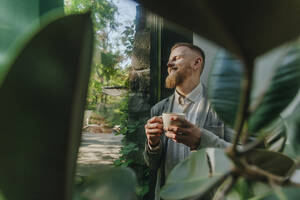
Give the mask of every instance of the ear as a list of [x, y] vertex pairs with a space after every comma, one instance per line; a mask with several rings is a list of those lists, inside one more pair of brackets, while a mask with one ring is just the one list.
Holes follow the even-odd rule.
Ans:
[[202, 62], [203, 62], [201, 57], [197, 57], [195, 60], [194, 67], [195, 71], [197, 68], [201, 68], [202, 64]]

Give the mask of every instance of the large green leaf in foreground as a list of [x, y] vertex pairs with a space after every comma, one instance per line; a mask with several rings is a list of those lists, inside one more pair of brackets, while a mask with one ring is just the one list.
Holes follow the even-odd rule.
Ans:
[[234, 127], [237, 116], [239, 105], [241, 89], [242, 80], [243, 76], [243, 67], [241, 62], [235, 57], [231, 55], [224, 50], [218, 54], [215, 60], [215, 62], [210, 75], [208, 90], [209, 90], [208, 94], [211, 101], [212, 105], [220, 118], [227, 123], [232, 127]]
[[300, 46], [299, 42], [296, 42], [287, 53], [285, 57], [283, 57], [282, 62], [279, 66], [275, 72], [274, 76], [268, 89], [265, 93], [261, 102], [257, 108], [252, 115], [249, 121], [249, 129], [251, 133], [255, 133], [266, 126], [279, 116], [281, 112], [285, 109], [294, 98], [298, 92], [300, 84]]
[[80, 140], [82, 121], [91, 63], [93, 39], [92, 23], [88, 14], [59, 17], [53, 13], [46, 18], [41, 20], [41, 24], [37, 24], [35, 31], [25, 37], [21, 44], [26, 44], [15, 51], [15, 57], [10, 59], [7, 73], [0, 87], [0, 108], [1, 112], [0, 119], [0, 158], [1, 162], [0, 173], [0, 188], [6, 198], [10, 200], [25, 200], [42, 199], [47, 200], [62, 199], [67, 200], [71, 199], [76, 159]]
[[[229, 193], [227, 194], [225, 199], [228, 200], [244, 200], [248, 199], [255, 200], [255, 196], [257, 198], [256, 200], [260, 199], [258, 197], [264, 196], [271, 191], [271, 188], [267, 184], [260, 182], [249, 180], [243, 177], [239, 177], [238, 179]], [[224, 184], [226, 187], [226, 182]]]
[[300, 193], [300, 192], [299, 188], [295, 187], [287, 187], [283, 188], [277, 188], [277, 191], [276, 191], [272, 194], [266, 196], [262, 198], [259, 199], [261, 200], [291, 200], [295, 200], [299, 199]]
[[[201, 150], [193, 153], [186, 159], [182, 162], [177, 165], [171, 172], [168, 177], [164, 186], [161, 191], [161, 197], [164, 199], [181, 199], [197, 195], [199, 197], [208, 193], [222, 182], [226, 177], [226, 172], [228, 172], [230, 167], [230, 162], [227, 158], [222, 149], [214, 149], [214, 153], [216, 157], [214, 165], [216, 167], [214, 171], [213, 177], [210, 177], [210, 169], [207, 158], [206, 149]], [[222, 171], [216, 171], [220, 169]]]
[[250, 152], [248, 152], [245, 156], [245, 158], [250, 165], [255, 166], [259, 168], [275, 175], [279, 177], [283, 177], [285, 178], [289, 177], [295, 168], [295, 163], [292, 159], [287, 156], [286, 156], [281, 153], [272, 151], [268, 151], [263, 149], [254, 149]]
[[3, 195], [0, 190], [0, 200], [5, 200], [4, 196]]
[[86, 176], [86, 180], [80, 188], [78, 192], [80, 192], [76, 198], [83, 199], [93, 199], [106, 200], [104, 199], [111, 200], [131, 200], [135, 199], [135, 187], [137, 183], [135, 175], [133, 171], [128, 168], [117, 167], [119, 168], [105, 168], [98, 170], [87, 177]]

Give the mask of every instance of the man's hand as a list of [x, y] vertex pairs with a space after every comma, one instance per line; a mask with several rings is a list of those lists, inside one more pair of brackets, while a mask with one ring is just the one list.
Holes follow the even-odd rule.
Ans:
[[180, 118], [177, 116], [171, 117], [171, 121], [175, 121], [179, 123], [176, 123], [181, 125], [171, 125], [167, 127], [166, 126], [165, 133], [166, 137], [170, 138], [171, 139], [176, 142], [184, 144], [192, 149], [196, 149], [199, 146], [202, 133], [201, 132], [199, 128], [185, 119]]
[[160, 140], [160, 138], [163, 133], [163, 122], [161, 117], [155, 116], [148, 120], [146, 125], [145, 126], [145, 131], [148, 141], [148, 145], [151, 145], [149, 146], [154, 147], [158, 145]]

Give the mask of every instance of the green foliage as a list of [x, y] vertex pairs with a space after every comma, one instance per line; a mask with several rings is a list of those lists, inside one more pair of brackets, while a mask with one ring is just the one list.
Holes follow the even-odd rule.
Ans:
[[243, 74], [242, 63], [235, 57], [224, 50], [222, 50], [217, 56], [214, 63], [214, 66], [211, 71], [210, 76], [209, 84], [208, 89], [209, 87], [209, 93], [208, 95], [211, 100], [212, 105], [223, 121], [227, 123], [232, 127], [234, 127], [236, 120], [239, 107], [239, 100], [241, 93]]
[[258, 106], [253, 112], [249, 121], [249, 131], [252, 133], [256, 133], [262, 128], [266, 126], [274, 120], [290, 103], [294, 98], [298, 92], [300, 84], [300, 46], [299, 42], [293, 44], [282, 60], [282, 62], [276, 70], [270, 85], [267, 90], [264, 94], [262, 99]]
[[186, 159], [182, 162], [177, 165], [170, 173], [164, 186], [161, 191], [161, 197], [165, 199], [182, 199], [194, 196], [200, 198], [205, 195], [208, 195], [210, 191], [216, 188], [228, 175], [223, 176], [224, 172], [226, 174], [230, 169], [230, 162], [224, 154], [224, 152], [220, 149], [215, 149], [214, 153], [219, 159], [214, 160], [218, 163], [214, 164], [218, 167], [211, 178], [212, 170], [211, 166], [207, 157], [206, 149], [203, 149], [196, 152], [194, 152]]
[[143, 199], [143, 198], [149, 191], [149, 181], [148, 183], [149, 175], [149, 170], [146, 166], [143, 159], [142, 153], [144, 148], [144, 144], [139, 144], [136, 139], [139, 133], [140, 135], [139, 129], [144, 123], [143, 121], [131, 122], [129, 124], [128, 115], [128, 105], [129, 95], [128, 93], [125, 99], [127, 99], [121, 104], [120, 109], [121, 116], [120, 130], [118, 134], [124, 135], [124, 138], [122, 140], [122, 146], [120, 151], [120, 155], [119, 159], [115, 160], [114, 163], [115, 166], [128, 167], [132, 168], [136, 172], [139, 182], [136, 188], [136, 192], [139, 199]]
[[288, 200], [286, 199], [293, 200], [298, 199], [300, 194], [300, 191], [298, 187], [288, 187], [284, 188], [276, 188], [272, 195], [265, 195], [265, 197], [259, 199], [262, 200]]
[[[9, 69], [0, 87], [0, 103], [1, 111], [0, 122], [6, 126], [1, 126], [0, 135], [0, 157], [1, 161], [0, 174], [0, 180], [1, 190], [7, 199], [11, 200], [28, 199], [53, 199], [70, 198], [71, 194], [74, 169], [77, 151], [80, 143], [80, 136], [83, 113], [92, 56], [92, 45], [93, 41], [92, 24], [89, 14], [85, 14], [65, 16], [60, 12], [52, 12], [44, 16], [35, 26], [29, 27], [30, 31], [19, 39], [18, 49], [11, 50], [12, 55], [5, 57], [10, 59], [7, 66], [0, 66]], [[48, 184], [45, 188], [45, 179]]]
[[135, 27], [135, 23], [133, 23], [129, 26], [125, 26], [125, 30], [122, 33], [123, 37], [122, 38], [122, 42], [125, 47], [126, 47], [125, 54], [129, 56], [131, 55], [133, 48], [134, 41]]
[[282, 152], [284, 151], [285, 146], [287, 139], [287, 127], [282, 118], [280, 118], [277, 120], [269, 126], [262, 130], [261, 132], [264, 137], [265, 135], [265, 142], [264, 144], [266, 148], [267, 149], [271, 151]]
[[0, 200], [5, 200], [4, 196], [3, 195], [0, 190]]
[[[89, 88], [87, 100], [87, 109], [96, 110], [100, 106], [105, 107], [103, 115], [108, 114], [110, 119], [106, 121], [112, 124], [116, 124], [117, 119], [109, 114], [111, 112], [121, 103], [120, 99], [116, 100], [108, 96], [102, 92], [102, 88], [106, 86], [119, 86], [128, 85], [128, 75], [129, 73], [128, 66], [121, 66], [122, 62], [127, 59], [122, 52], [116, 50], [119, 46], [118, 39], [111, 40], [110, 36], [113, 31], [116, 31], [120, 24], [116, 20], [116, 15], [118, 14], [118, 10], [116, 6], [112, 1], [106, 0], [97, 0], [93, 1], [81, 0], [67, 0], [65, 3], [65, 9], [67, 14], [79, 12], [83, 12], [87, 10], [91, 10], [94, 27], [94, 32], [96, 40], [95, 43], [95, 51], [93, 61], [92, 70], [90, 78]], [[131, 41], [132, 37], [132, 32], [124, 31], [126, 32], [119, 39]], [[111, 107], [106, 105], [115, 105]], [[127, 50], [130, 47], [126, 46]]]
[[[246, 199], [257, 200], [264, 196], [272, 191], [272, 190], [268, 185], [261, 182], [257, 182], [253, 181], [240, 177], [239, 177], [232, 189], [226, 197], [225, 199], [228, 200], [242, 200]], [[223, 183], [226, 184], [226, 182]]]
[[136, 177], [134, 172], [128, 168], [117, 167], [119, 168], [103, 168], [96, 171], [88, 176], [78, 180], [76, 189], [75, 200], [84, 200], [99, 199], [122, 200], [130, 200], [135, 199], [135, 195]]
[[[227, 156], [233, 161], [233, 167], [227, 168], [229, 172], [224, 172], [220, 175], [216, 174], [217, 170], [213, 176], [209, 177], [210, 171], [206, 168], [203, 172], [203, 162], [207, 161], [203, 154], [193, 154], [175, 167], [169, 176], [161, 192], [161, 196], [165, 199], [180, 199], [193, 196], [206, 196], [215, 190], [215, 186], [221, 185], [217, 190], [215, 198], [220, 199], [222, 195], [228, 194], [227, 199], [246, 199], [263, 197], [270, 192], [270, 188], [279, 188], [278, 191], [282, 190], [280, 186], [290, 181], [290, 178], [295, 169], [295, 161], [282, 153], [278, 153], [278, 151], [283, 151], [286, 140], [287, 131], [284, 121], [279, 114], [287, 107], [296, 95], [299, 90], [300, 82], [300, 48], [299, 41], [290, 46], [290, 49], [282, 59], [282, 62], [276, 69], [272, 80], [268, 88], [258, 99], [251, 99], [253, 105], [250, 110], [250, 95], [249, 79], [254, 78], [246, 74], [253, 70], [253, 66], [241, 65], [241, 62], [229, 55], [223, 53], [218, 56], [212, 71], [210, 79], [209, 96], [214, 107], [219, 116], [226, 122], [233, 127], [242, 127], [236, 137], [235, 143], [239, 140], [246, 141], [250, 134], [258, 136], [256, 140], [234, 150], [233, 146], [227, 150]], [[300, 116], [297, 113], [293, 118], [294, 123], [290, 128], [292, 133], [291, 136], [295, 140], [291, 142], [295, 152], [298, 152], [299, 141], [298, 138]], [[215, 156], [215, 165], [217, 169], [221, 165], [224, 169], [224, 164], [217, 164], [220, 158], [217, 153]], [[257, 185], [259, 180], [265, 183], [264, 189], [259, 191]], [[265, 144], [267, 150], [255, 149], [261, 142]], [[277, 196], [285, 196], [284, 192], [276, 192]], [[248, 103], [246, 104], [245, 94], [248, 99]], [[246, 71], [241, 70], [243, 66]], [[224, 153], [221, 157], [225, 157]]]
[[299, 146], [300, 140], [300, 104], [298, 104], [291, 116], [288, 119], [289, 136], [289, 140], [291, 148], [295, 155], [299, 155], [300, 153], [300, 144]]

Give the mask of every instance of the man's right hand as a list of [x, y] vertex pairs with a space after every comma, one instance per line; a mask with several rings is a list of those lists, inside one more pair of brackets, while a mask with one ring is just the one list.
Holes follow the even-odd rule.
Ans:
[[163, 122], [161, 117], [155, 116], [153, 117], [147, 121], [147, 123], [145, 126], [145, 131], [148, 141], [148, 145], [152, 146], [150, 147], [155, 147], [159, 144], [160, 138], [160, 137], [163, 133]]

